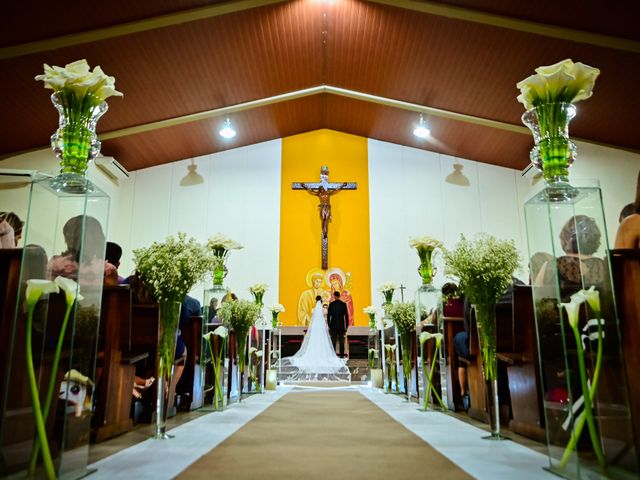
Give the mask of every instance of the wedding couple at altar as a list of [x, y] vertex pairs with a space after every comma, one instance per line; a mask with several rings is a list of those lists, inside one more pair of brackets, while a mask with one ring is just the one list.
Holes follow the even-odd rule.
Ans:
[[[334, 301], [329, 304], [326, 321], [325, 321], [322, 298], [317, 296], [310, 323], [300, 349], [294, 356], [283, 358], [281, 364], [280, 379], [286, 383], [297, 382], [330, 381], [345, 381], [350, 382], [351, 376], [344, 357], [344, 346], [345, 336], [349, 323], [348, 306], [340, 300], [340, 292], [336, 291]], [[339, 344], [340, 358], [336, 353], [335, 346], [337, 340]]]

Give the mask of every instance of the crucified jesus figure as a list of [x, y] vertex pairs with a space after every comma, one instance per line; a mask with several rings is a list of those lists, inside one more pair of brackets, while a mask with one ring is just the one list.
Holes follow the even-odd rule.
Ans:
[[347, 186], [347, 182], [344, 182], [339, 185], [334, 187], [330, 187], [327, 180], [328, 170], [326, 175], [321, 173], [321, 180], [320, 185], [314, 188], [305, 183], [301, 183], [302, 187], [309, 193], [315, 196], [318, 196], [320, 202], [318, 206], [320, 218], [322, 226], [322, 234], [323, 238], [327, 238], [328, 234], [328, 225], [332, 219], [331, 212], [330, 197], [338, 192]]

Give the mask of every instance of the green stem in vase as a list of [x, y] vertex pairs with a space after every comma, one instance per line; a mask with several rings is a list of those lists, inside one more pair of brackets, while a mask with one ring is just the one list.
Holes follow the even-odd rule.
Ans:
[[402, 333], [401, 336], [402, 358], [403, 364], [403, 370], [405, 386], [405, 390], [408, 399], [410, 398], [411, 380], [411, 333]]
[[495, 328], [496, 324], [495, 317], [495, 304], [491, 303], [489, 304], [476, 304], [476, 318], [478, 327], [480, 331], [481, 341], [481, 350], [483, 366], [484, 379], [488, 381], [497, 380], [496, 340], [496, 335]]
[[596, 360], [596, 365], [594, 371], [593, 378], [590, 388], [587, 379], [586, 367], [584, 359], [584, 351], [578, 325], [571, 325], [576, 343], [580, 378], [583, 395], [584, 411], [579, 415], [574, 427], [569, 441], [566, 447], [560, 462], [560, 468], [565, 468], [580, 438], [585, 422], [587, 423], [588, 428], [595, 455], [601, 468], [606, 470], [606, 459], [602, 451], [593, 416], [592, 405], [599, 379], [602, 361], [603, 339], [602, 329], [598, 310], [597, 314], [598, 324], [598, 338]]
[[432, 267], [431, 258], [434, 248], [428, 247], [429, 248], [419, 247], [417, 251], [421, 262], [418, 271], [422, 279], [422, 284], [426, 285], [431, 283], [433, 278], [433, 272]]
[[[48, 418], [51, 404], [57, 384], [57, 373], [66, 330], [73, 303], [68, 303], [58, 339], [51, 369], [51, 373], [42, 413], [45, 423]], [[41, 447], [39, 437], [36, 437], [32, 450], [28, 469], [29, 475], [35, 473], [38, 455]]]
[[46, 477], [50, 480], [56, 479], [56, 475], [49, 447], [44, 420], [41, 407], [35, 375], [35, 370], [33, 360], [32, 341], [33, 314], [35, 307], [35, 302], [32, 304], [28, 304], [28, 311], [26, 329], [26, 353], [27, 373], [29, 389], [32, 401], [32, 405], [36, 426], [36, 431], [42, 453], [43, 465]]

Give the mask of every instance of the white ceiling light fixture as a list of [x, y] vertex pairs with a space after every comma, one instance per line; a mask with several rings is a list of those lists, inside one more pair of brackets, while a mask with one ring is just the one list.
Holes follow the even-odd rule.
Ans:
[[230, 139], [236, 136], [236, 132], [233, 128], [231, 124], [230, 119], [227, 117], [225, 121], [221, 130], [219, 130], [219, 134], [224, 138], [226, 139]]
[[424, 139], [428, 138], [430, 135], [430, 131], [424, 119], [422, 114], [420, 114], [419, 122], [413, 131], [414, 135], [419, 138]]

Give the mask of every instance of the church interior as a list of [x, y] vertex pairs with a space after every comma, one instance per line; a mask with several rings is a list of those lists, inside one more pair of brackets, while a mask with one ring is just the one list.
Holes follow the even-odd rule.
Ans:
[[0, 478], [103, 478], [333, 478], [640, 479], [640, 378], [636, 343], [640, 333], [640, 98], [634, 91], [640, 68], [639, 9], [633, 2], [564, 4], [543, 0], [534, 4], [496, 0], [203, 0], [79, 2], [58, 5], [38, 0], [5, 4], [0, 42], [1, 98], [0, 167]]

